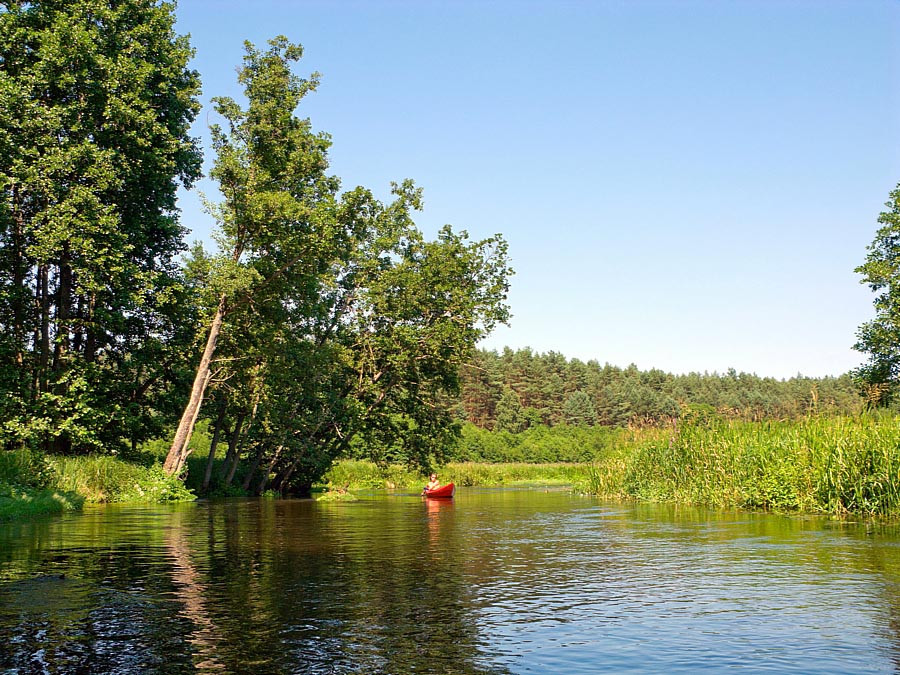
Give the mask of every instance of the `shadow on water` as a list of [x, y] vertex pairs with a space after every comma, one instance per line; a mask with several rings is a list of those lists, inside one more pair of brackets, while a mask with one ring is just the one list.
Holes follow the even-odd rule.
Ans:
[[427, 500], [413, 495], [371, 495], [357, 502], [234, 500], [172, 506], [92, 508], [80, 515], [0, 526], [0, 671], [14, 673], [507, 673], [686, 672], [740, 668], [754, 672], [892, 672], [900, 667], [900, 535], [897, 528], [834, 523], [826, 520], [663, 506], [605, 504], [560, 492], [464, 490], [453, 500]]
[[266, 673], [496, 673], [504, 670], [480, 666], [477, 636], [462, 576], [452, 502], [438, 505], [409, 499], [346, 507], [303, 501], [228, 501], [170, 508], [97, 509], [85, 515], [0, 532], [3, 557], [0, 578], [0, 644], [0, 671], [64, 673], [241, 672]]

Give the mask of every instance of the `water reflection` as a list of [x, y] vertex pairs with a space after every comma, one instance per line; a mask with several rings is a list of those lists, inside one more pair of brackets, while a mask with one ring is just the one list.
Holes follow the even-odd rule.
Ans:
[[80, 515], [0, 527], [0, 671], [16, 673], [135, 673], [222, 672], [283, 673], [569, 673], [725, 670], [796, 672], [891, 672], [900, 666], [900, 537], [895, 529], [837, 524], [822, 520], [641, 505], [607, 505], [558, 492], [462, 491], [454, 501], [426, 500], [414, 495], [374, 495], [359, 502], [322, 504], [306, 501], [226, 501], [166, 507], [97, 508]]

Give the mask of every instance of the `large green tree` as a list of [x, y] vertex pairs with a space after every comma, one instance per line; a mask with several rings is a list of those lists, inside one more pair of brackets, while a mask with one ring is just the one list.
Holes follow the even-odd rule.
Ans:
[[859, 328], [855, 349], [868, 355], [868, 362], [857, 370], [856, 374], [865, 387], [867, 396], [873, 404], [885, 403], [890, 399], [900, 375], [900, 185], [890, 193], [890, 200], [885, 204], [886, 210], [880, 214], [878, 221], [881, 226], [868, 250], [866, 262], [855, 270], [864, 277], [861, 282], [867, 284], [876, 295], [874, 302], [876, 317]]
[[216, 110], [228, 124], [211, 129], [216, 157], [212, 176], [218, 180], [224, 201], [209, 207], [219, 222], [219, 251], [212, 256], [196, 250], [191, 262], [191, 277], [198, 280], [208, 319], [205, 348], [164, 468], [172, 474], [181, 470], [189, 453], [189, 439], [211, 385], [218, 401], [209, 412], [217, 428], [233, 419], [226, 484], [242, 459], [250, 462], [243, 484], [250, 487], [256, 471], [262, 487], [273, 477], [276, 488], [305, 487], [360, 435], [372, 451], [386, 448], [409, 462], [428, 463], [456, 429], [442, 400], [458, 391], [460, 365], [471, 356], [475, 343], [508, 315], [506, 243], [499, 236], [471, 242], [467, 234], [444, 227], [433, 242], [426, 240], [412, 219], [422, 202], [421, 192], [410, 180], [393, 185], [391, 200], [383, 202], [361, 186], [338, 196], [339, 180], [327, 174], [329, 138], [295, 113], [304, 96], [315, 88], [317, 79], [296, 77], [290, 66], [303, 55], [300, 47], [279, 36], [263, 51], [248, 43], [239, 78], [246, 96], [245, 106], [226, 98], [216, 99]]
[[213, 260], [209, 282], [212, 297], [206, 343], [194, 378], [192, 389], [164, 465], [169, 474], [180, 472], [189, 454], [189, 441], [212, 376], [212, 364], [225, 321], [239, 310], [247, 310], [288, 297], [303, 311], [309, 306], [309, 298], [315, 295], [315, 280], [321, 266], [329, 262], [335, 196], [340, 182], [326, 173], [329, 137], [313, 131], [309, 121], [294, 114], [303, 97], [316, 88], [317, 75], [304, 80], [291, 72], [291, 63], [302, 58], [302, 48], [280, 37], [270, 41], [268, 50], [262, 51], [245, 42], [246, 55], [238, 76], [247, 100], [246, 108], [227, 96], [214, 99], [216, 112], [224, 118], [227, 126], [213, 125], [211, 129], [216, 160], [211, 175], [218, 181], [224, 200], [209, 207], [219, 224], [218, 235], [220, 249]]
[[5, 444], [32, 443], [60, 451], [114, 448], [127, 439], [133, 443], [159, 427], [172, 379], [177, 379], [181, 352], [172, 345], [189, 339], [191, 322], [184, 312], [189, 307], [173, 257], [182, 250], [183, 231], [177, 219], [176, 192], [179, 183], [188, 186], [199, 175], [200, 153], [188, 129], [198, 110], [199, 78], [187, 65], [192, 53], [187, 39], [174, 33], [174, 5], [150, 0], [0, 1], [0, 353], [0, 414]]

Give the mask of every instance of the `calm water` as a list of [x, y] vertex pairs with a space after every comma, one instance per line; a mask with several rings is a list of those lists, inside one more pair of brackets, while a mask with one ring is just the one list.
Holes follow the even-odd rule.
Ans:
[[897, 531], [831, 523], [824, 520], [602, 503], [561, 492], [461, 490], [453, 502], [425, 501], [415, 496], [370, 495], [357, 502], [324, 504], [305, 501], [235, 501], [162, 507], [106, 507], [32, 524], [0, 525], [0, 672], [21, 673], [560, 673], [714, 671], [833, 673], [892, 672], [900, 667], [900, 536]]

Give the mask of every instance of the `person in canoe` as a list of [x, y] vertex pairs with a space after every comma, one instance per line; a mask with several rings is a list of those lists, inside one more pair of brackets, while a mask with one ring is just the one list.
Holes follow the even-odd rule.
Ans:
[[432, 473], [430, 476], [430, 481], [423, 490], [423, 494], [429, 491], [440, 487], [440, 483], [436, 473]]

